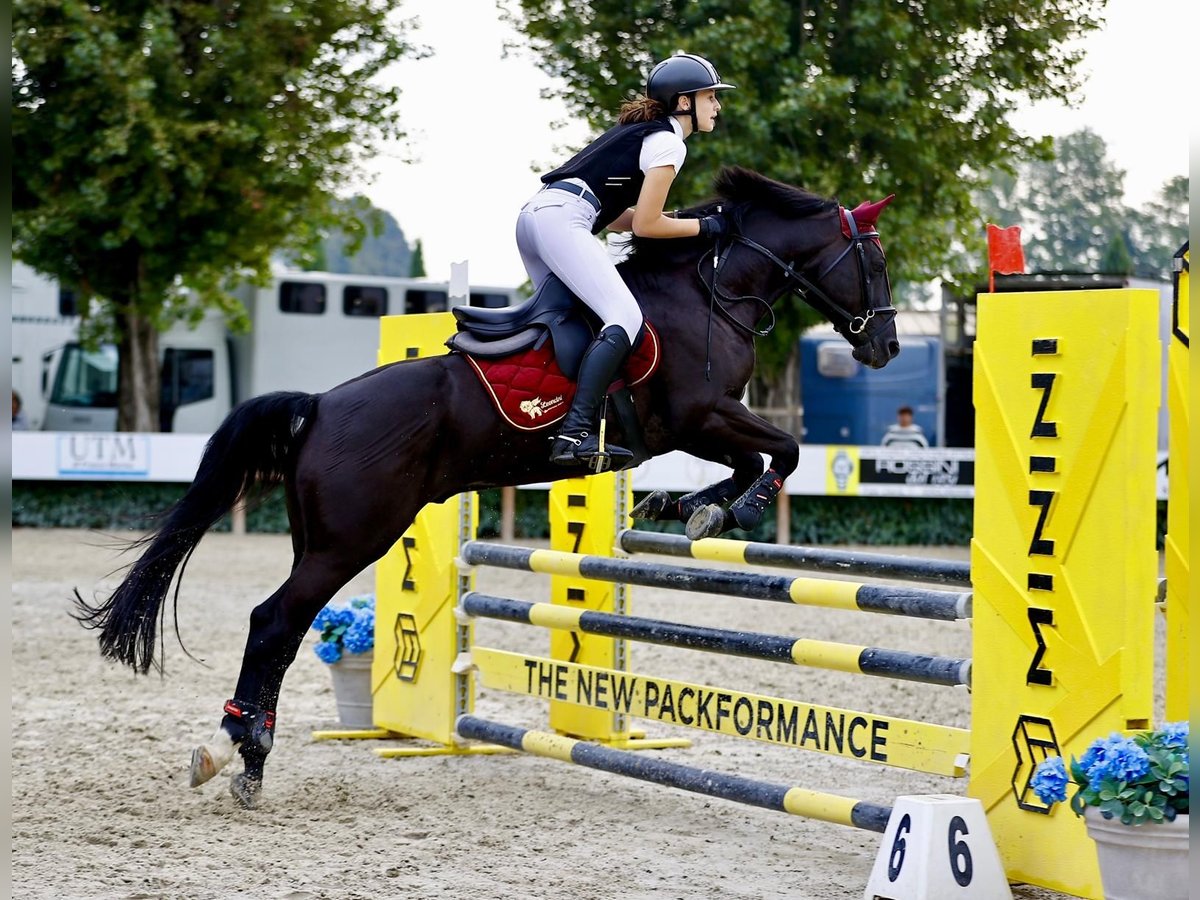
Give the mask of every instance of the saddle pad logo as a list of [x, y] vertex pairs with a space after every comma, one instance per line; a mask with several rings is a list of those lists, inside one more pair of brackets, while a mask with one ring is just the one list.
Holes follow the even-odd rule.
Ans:
[[520, 411], [531, 419], [535, 419], [562, 405], [565, 399], [563, 394], [558, 395], [545, 399], [539, 396], [528, 400], [521, 401], [519, 405]]
[[[536, 431], [548, 428], [565, 417], [576, 392], [576, 385], [564, 375], [553, 355], [553, 347], [549, 341], [540, 346], [499, 358], [478, 358], [458, 351], [475, 372], [497, 411], [507, 425], [523, 431]], [[660, 358], [659, 338], [653, 327], [647, 322], [647, 336], [640, 343], [628, 361], [619, 381], [614, 383], [614, 388], [635, 386], [650, 377], [657, 368]]]

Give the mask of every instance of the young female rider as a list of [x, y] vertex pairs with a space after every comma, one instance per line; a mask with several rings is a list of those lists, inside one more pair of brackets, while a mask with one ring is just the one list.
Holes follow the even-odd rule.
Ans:
[[607, 388], [626, 359], [644, 324], [639, 306], [595, 235], [605, 228], [653, 238], [716, 237], [725, 232], [725, 221], [717, 215], [696, 219], [676, 219], [663, 215], [667, 194], [686, 156], [685, 140], [696, 132], [712, 132], [721, 107], [716, 91], [734, 87], [722, 82], [711, 62], [687, 53], [660, 62], [649, 75], [645, 96], [623, 104], [617, 124], [560, 167], [540, 178], [545, 186], [521, 209], [515, 234], [523, 262], [536, 290], [552, 272], [599, 317], [603, 328], [583, 356], [574, 401], [553, 441], [550, 459], [561, 465], [587, 464], [594, 472], [619, 467], [633, 457], [627, 449], [611, 445], [600, 448], [598, 428]]

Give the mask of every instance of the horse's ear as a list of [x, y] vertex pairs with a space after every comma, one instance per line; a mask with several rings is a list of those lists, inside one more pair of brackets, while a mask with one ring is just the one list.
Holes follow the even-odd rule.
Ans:
[[859, 227], [872, 227], [876, 225], [879, 215], [895, 198], [895, 194], [891, 194], [882, 200], [873, 203], [864, 202], [850, 212]]

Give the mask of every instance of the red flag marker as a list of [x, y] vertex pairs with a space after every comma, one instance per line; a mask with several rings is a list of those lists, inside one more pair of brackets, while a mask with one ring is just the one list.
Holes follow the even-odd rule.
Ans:
[[994, 292], [994, 273], [1007, 274], [1023, 274], [1025, 270], [1025, 262], [1021, 240], [1021, 231], [1020, 226], [1001, 228], [990, 223], [986, 225], [987, 233], [989, 272], [989, 291]]

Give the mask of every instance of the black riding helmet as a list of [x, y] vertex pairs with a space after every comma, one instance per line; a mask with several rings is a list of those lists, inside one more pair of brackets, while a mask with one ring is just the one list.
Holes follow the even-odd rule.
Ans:
[[[682, 115], [686, 113], [675, 112], [675, 105], [680, 95], [694, 95], [697, 91], [712, 89], [733, 89], [734, 85], [723, 83], [715, 67], [704, 58], [691, 54], [679, 54], [658, 63], [649, 75], [646, 91], [647, 96], [663, 105], [670, 115]], [[690, 115], [694, 131], [698, 130], [694, 96], [692, 96]]]

